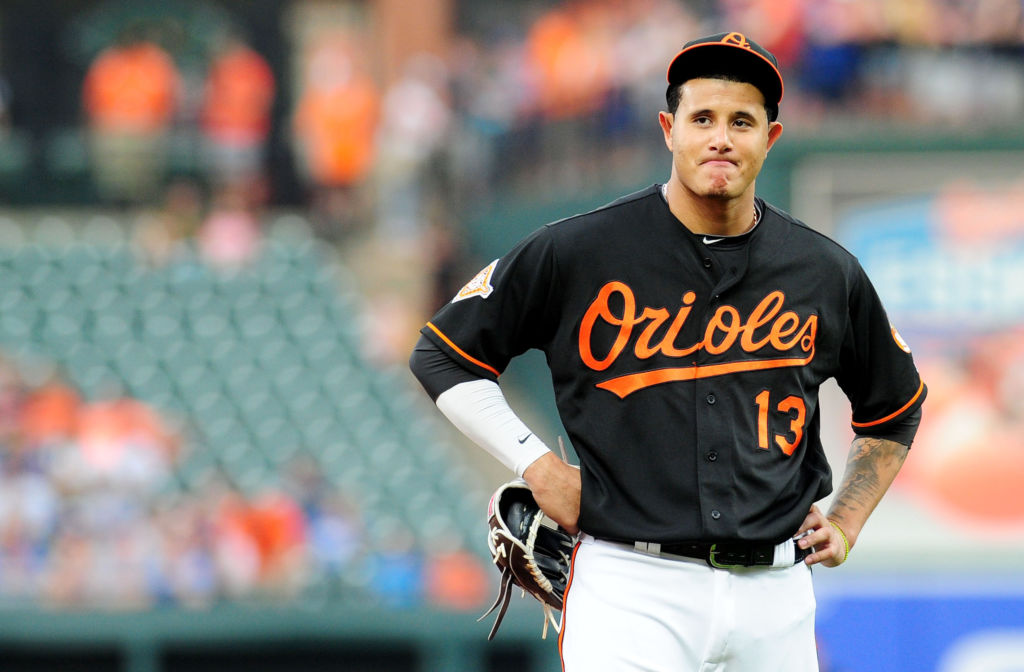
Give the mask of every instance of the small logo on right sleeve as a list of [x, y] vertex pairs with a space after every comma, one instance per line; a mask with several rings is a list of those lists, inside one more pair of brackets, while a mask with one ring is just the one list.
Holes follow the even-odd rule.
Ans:
[[476, 296], [485, 299], [495, 290], [491, 284], [491, 278], [499, 260], [495, 259], [486, 267], [479, 272], [476, 276], [463, 286], [452, 300], [453, 303]]
[[911, 350], [909, 346], [899, 333], [895, 326], [890, 323], [891, 333], [895, 341], [898, 346], [902, 350], [908, 354], [911, 354]]

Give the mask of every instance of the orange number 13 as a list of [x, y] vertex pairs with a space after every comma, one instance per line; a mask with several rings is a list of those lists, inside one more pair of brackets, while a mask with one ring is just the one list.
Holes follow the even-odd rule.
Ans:
[[[774, 434], [775, 442], [784, 454], [788, 456], [792, 454], [803, 438], [806, 409], [804, 400], [800, 397], [790, 395], [783, 399], [777, 406], [778, 411], [790, 417], [789, 433], [785, 434]], [[770, 408], [770, 390], [764, 390], [755, 397], [758, 408], [758, 448], [765, 450], [769, 450], [769, 435], [768, 416]], [[792, 434], [792, 441], [787, 435]]]

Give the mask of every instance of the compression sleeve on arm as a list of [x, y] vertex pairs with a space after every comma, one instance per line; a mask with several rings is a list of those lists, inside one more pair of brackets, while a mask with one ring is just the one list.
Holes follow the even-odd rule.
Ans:
[[449, 420], [464, 434], [520, 477], [529, 465], [549, 451], [548, 447], [528, 428], [509, 406], [498, 384], [490, 380], [479, 378], [472, 381], [460, 383], [442, 392], [436, 399], [436, 405]]
[[479, 376], [467, 370], [454, 360], [427, 338], [421, 335], [410, 357], [409, 363], [410, 369], [432, 400], [436, 402], [439, 395], [457, 384], [481, 379]]

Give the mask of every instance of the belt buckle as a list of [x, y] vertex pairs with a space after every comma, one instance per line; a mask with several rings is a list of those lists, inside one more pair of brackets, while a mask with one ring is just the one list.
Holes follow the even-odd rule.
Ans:
[[[720, 569], [732, 569], [741, 568], [749, 566], [749, 563], [735, 563], [719, 562], [717, 557], [719, 553], [730, 553], [727, 551], [719, 551], [717, 547], [719, 544], [712, 544], [709, 550], [707, 562], [712, 567]], [[736, 552], [734, 550], [730, 555], [736, 556]]]

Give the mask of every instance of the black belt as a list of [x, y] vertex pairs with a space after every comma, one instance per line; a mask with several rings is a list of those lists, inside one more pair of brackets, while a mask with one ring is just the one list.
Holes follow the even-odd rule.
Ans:
[[[611, 542], [638, 552], [658, 556], [676, 556], [701, 560], [713, 567], [720, 568], [771, 566], [780, 566], [780, 560], [786, 564], [790, 563], [788, 549], [784, 544], [735, 542], [698, 542], [659, 544], [648, 542], [635, 542], [631, 545], [623, 542]], [[800, 563], [813, 552], [811, 548], [801, 549], [795, 539], [791, 541], [793, 552], [792, 564]]]

